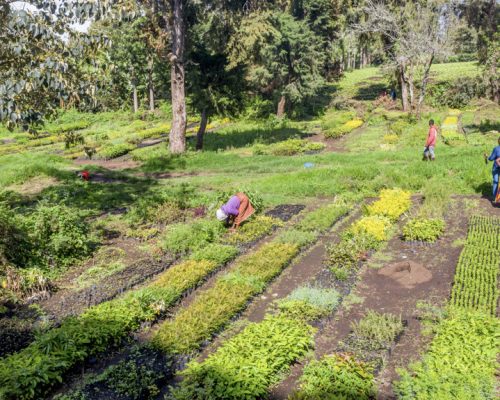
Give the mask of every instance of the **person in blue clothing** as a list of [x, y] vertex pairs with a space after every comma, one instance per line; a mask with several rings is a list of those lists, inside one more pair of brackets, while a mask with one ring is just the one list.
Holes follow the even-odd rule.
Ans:
[[485, 160], [486, 162], [491, 161], [493, 162], [492, 172], [493, 180], [493, 197], [494, 201], [498, 201], [499, 196], [499, 187], [500, 165], [500, 136], [498, 139], [498, 145], [493, 150], [490, 156], [488, 157], [487, 153], [484, 153]]

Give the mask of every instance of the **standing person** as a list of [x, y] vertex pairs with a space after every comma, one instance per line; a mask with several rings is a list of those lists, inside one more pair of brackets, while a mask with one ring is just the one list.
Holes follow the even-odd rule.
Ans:
[[391, 93], [390, 93], [392, 101], [396, 101], [397, 95], [396, 91], [393, 87], [391, 90]]
[[426, 161], [430, 160], [434, 161], [435, 159], [435, 154], [434, 149], [436, 144], [437, 136], [437, 128], [435, 124], [433, 119], [429, 120], [429, 129], [423, 155], [423, 160]]
[[498, 139], [498, 145], [493, 150], [490, 156], [488, 157], [487, 153], [484, 153], [484, 157], [486, 162], [491, 161], [493, 162], [492, 172], [493, 184], [493, 202], [500, 202], [500, 190], [499, 186], [500, 164], [500, 136]]
[[255, 212], [255, 210], [246, 194], [240, 192], [231, 197], [227, 203], [222, 206], [216, 211], [216, 216], [219, 221], [227, 221], [232, 222], [232, 230], [236, 229]]

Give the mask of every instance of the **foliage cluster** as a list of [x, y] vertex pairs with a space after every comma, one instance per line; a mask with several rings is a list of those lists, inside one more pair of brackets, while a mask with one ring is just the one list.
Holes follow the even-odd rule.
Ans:
[[268, 145], [258, 144], [254, 145], [253, 150], [254, 155], [264, 155], [287, 156], [291, 156], [304, 153], [322, 151], [326, 146], [322, 143], [316, 142], [312, 142], [308, 140], [304, 139], [289, 139], [274, 144]]
[[345, 135], [358, 128], [362, 126], [364, 122], [360, 119], [353, 119], [337, 127], [328, 129], [324, 134], [326, 138], [337, 138]]
[[342, 200], [338, 200], [320, 207], [317, 209], [305, 215], [297, 225], [297, 229], [305, 232], [310, 231], [317, 232], [326, 230], [333, 225], [333, 223], [346, 214], [350, 209], [348, 204]]
[[319, 361], [315, 360], [311, 362], [304, 368], [304, 372], [300, 380], [300, 385], [298, 390], [291, 398], [294, 400], [334, 400], [338, 399], [353, 400], [370, 400], [375, 398], [375, 388], [373, 372], [370, 367], [352, 356], [345, 354], [326, 355]]
[[172, 392], [172, 398], [177, 400], [206, 399], [258, 399], [266, 394], [269, 386], [276, 381], [280, 374], [286, 371], [293, 362], [305, 355], [308, 350], [312, 348], [314, 329], [301, 321], [280, 316], [270, 316], [260, 323], [253, 323], [246, 327], [241, 333], [225, 342], [216, 352], [200, 363], [196, 361], [190, 363], [183, 373], [184, 379], [181, 385]]
[[380, 192], [379, 200], [366, 207], [366, 213], [369, 215], [385, 216], [394, 222], [404, 213], [410, 208], [411, 202], [411, 196], [410, 192], [399, 189], [385, 189]]
[[389, 231], [392, 225], [391, 221], [385, 216], [373, 215], [362, 217], [358, 222], [356, 222], [350, 227], [349, 232], [354, 236], [362, 234], [365, 234], [372, 237], [377, 241], [382, 242], [387, 240], [388, 238]]
[[439, 324], [437, 332], [428, 352], [424, 355], [422, 360], [410, 366], [409, 370], [399, 371], [401, 380], [395, 384], [395, 390], [400, 400], [410, 400], [424, 398], [434, 398], [454, 400], [479, 400], [495, 398], [495, 372], [497, 368], [498, 333], [500, 329], [499, 319], [481, 313], [452, 308], [448, 317]]
[[445, 223], [443, 219], [433, 218], [413, 218], [407, 222], [403, 229], [403, 236], [406, 241], [415, 241], [434, 242], [443, 234], [445, 227]]
[[356, 267], [361, 256], [370, 250], [377, 249], [384, 241], [388, 240], [389, 232], [394, 223], [402, 214], [408, 210], [411, 204], [410, 193], [399, 189], [385, 189], [381, 191], [379, 199], [364, 209], [368, 215], [353, 223], [346, 232], [340, 243], [327, 247], [328, 261], [330, 269], [337, 279], [345, 281]]
[[177, 254], [181, 254], [200, 249], [209, 244], [214, 242], [225, 232], [225, 228], [217, 221], [213, 219], [207, 220], [204, 219], [187, 223], [179, 223], [168, 226], [161, 240], [163, 250]]
[[390, 314], [382, 314], [369, 310], [365, 316], [360, 320], [358, 322], [351, 325], [352, 333], [355, 338], [356, 345], [364, 349], [372, 350], [385, 349], [389, 348], [395, 340], [397, 336], [402, 332], [404, 328], [400, 317]]
[[304, 286], [295, 289], [291, 294], [284, 299], [278, 302], [277, 307], [281, 314], [289, 318], [298, 319], [302, 319], [306, 321], [313, 321], [331, 313], [338, 306], [340, 295], [336, 290], [310, 286]]
[[73, 367], [76, 363], [105, 350], [124, 339], [128, 333], [138, 328], [142, 322], [154, 320], [178, 299], [182, 293], [196, 285], [219, 266], [215, 262], [204, 260], [200, 261], [190, 260], [171, 267], [144, 288], [133, 290], [118, 298], [90, 308], [78, 317], [65, 320], [61, 325], [37, 337], [31, 345], [17, 353], [0, 360], [0, 397], [8, 399], [32, 399], [37, 398], [53, 385], [62, 380], [63, 374]]

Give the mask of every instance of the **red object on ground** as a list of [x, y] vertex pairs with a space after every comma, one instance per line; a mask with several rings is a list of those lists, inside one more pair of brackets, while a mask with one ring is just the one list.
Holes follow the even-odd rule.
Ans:
[[90, 180], [90, 173], [87, 171], [85, 170], [81, 172], [81, 176], [83, 180], [88, 181]]

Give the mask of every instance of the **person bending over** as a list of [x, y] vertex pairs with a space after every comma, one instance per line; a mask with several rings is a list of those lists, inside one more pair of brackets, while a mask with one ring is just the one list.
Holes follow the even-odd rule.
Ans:
[[219, 221], [228, 221], [231, 225], [231, 229], [234, 230], [238, 228], [241, 224], [254, 214], [255, 210], [246, 194], [240, 192], [231, 197], [228, 202], [219, 208], [216, 213], [216, 216]]

